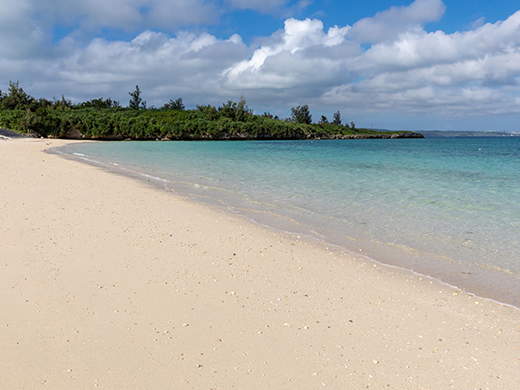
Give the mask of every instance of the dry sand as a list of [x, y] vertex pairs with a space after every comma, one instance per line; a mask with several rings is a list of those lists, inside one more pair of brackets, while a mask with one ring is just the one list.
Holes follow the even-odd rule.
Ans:
[[62, 145], [66, 140], [0, 140], [0, 389], [8, 389], [296, 389], [520, 389], [520, 310], [476, 297], [406, 271], [375, 264], [361, 258], [328, 251], [324, 246], [254, 225], [241, 217], [152, 188], [145, 183], [43, 152], [45, 148]]

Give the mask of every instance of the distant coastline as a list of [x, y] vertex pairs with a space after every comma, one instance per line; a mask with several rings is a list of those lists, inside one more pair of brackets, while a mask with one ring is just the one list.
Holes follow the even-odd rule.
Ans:
[[452, 131], [430, 130], [420, 132], [427, 138], [436, 137], [520, 137], [520, 131], [516, 132], [494, 131]]

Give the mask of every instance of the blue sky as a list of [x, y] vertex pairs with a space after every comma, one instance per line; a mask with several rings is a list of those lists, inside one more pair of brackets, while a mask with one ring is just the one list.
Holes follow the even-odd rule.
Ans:
[[[520, 9], [520, 4], [516, 1], [483, 1], [479, 0], [471, 1], [457, 0], [459, 1], [443, 1], [447, 8], [443, 17], [437, 22], [428, 23], [424, 28], [428, 31], [434, 31], [439, 29], [447, 33], [466, 30], [470, 28], [472, 24], [482, 18], [487, 22], [493, 23], [505, 19]], [[326, 28], [336, 25], [351, 25], [360, 19], [373, 16], [379, 12], [395, 6], [406, 6], [412, 3], [411, 1], [387, 0], [379, 0], [366, 2], [329, 0], [330, 1], [315, 1], [301, 11], [295, 13], [294, 18], [317, 18], [323, 21]], [[239, 11], [231, 14], [225, 21], [224, 26], [234, 30], [242, 36], [245, 40], [251, 37], [268, 35], [274, 30], [283, 27], [283, 19], [277, 15], [262, 14], [252, 11]], [[216, 29], [217, 35], [220, 30]]]
[[161, 106], [170, 99], [182, 97], [189, 108], [199, 104], [221, 104], [229, 99], [237, 100], [243, 95], [256, 113], [267, 111], [285, 118], [294, 106], [308, 104], [315, 120], [339, 110], [344, 120], [353, 121], [359, 126], [396, 129], [520, 130], [520, 8], [517, 1], [501, 1], [381, 0], [368, 2], [327, 0], [87, 0], [78, 3], [65, 0], [0, 0], [0, 89], [6, 90], [9, 80], [18, 81], [25, 90], [36, 97], [64, 97], [77, 101], [109, 96], [127, 105], [130, 92], [138, 83], [149, 105]]

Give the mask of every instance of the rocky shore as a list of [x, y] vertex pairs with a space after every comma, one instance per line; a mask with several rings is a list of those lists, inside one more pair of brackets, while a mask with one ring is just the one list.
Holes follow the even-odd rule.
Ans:
[[315, 140], [338, 139], [390, 139], [419, 138], [424, 138], [424, 135], [416, 132], [389, 133], [363, 134], [334, 134], [330, 136], [303, 136], [293, 133], [282, 135], [262, 134], [240, 133], [231, 134], [227, 133], [223, 133], [216, 135], [207, 135], [197, 136], [185, 134], [179, 137], [149, 138], [144, 138], [135, 139], [122, 136], [88, 137], [78, 132], [71, 132], [60, 139], [71, 139], [73, 140], [84, 139], [104, 141], [131, 141], [135, 140], [148, 141], [205, 141], [213, 140], [215, 141], [240, 140], [260, 140], [264, 141], [277, 140]]
[[26, 138], [27, 136], [11, 131], [6, 129], [0, 128], [0, 139], [17, 138]]

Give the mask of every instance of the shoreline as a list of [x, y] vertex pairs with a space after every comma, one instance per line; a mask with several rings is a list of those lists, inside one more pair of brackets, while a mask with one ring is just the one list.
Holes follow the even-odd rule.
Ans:
[[180, 388], [289, 388], [294, 389], [383, 387], [388, 388], [512, 388], [520, 379], [520, 315], [517, 309], [468, 294], [434, 280], [344, 254], [324, 250], [322, 246], [256, 225], [241, 217], [155, 189], [131, 179], [55, 155], [42, 153], [45, 148], [67, 144], [67, 140], [27, 139], [1, 142], [0, 165], [3, 169], [1, 224], [3, 239], [0, 246], [2, 305], [0, 341], [5, 349], [0, 360], [5, 369], [0, 376], [0, 386], [6, 388]]
[[[331, 233], [333, 229], [320, 227], [320, 229], [301, 220], [295, 220], [293, 216], [283, 214], [283, 210], [270, 210], [257, 207], [242, 200], [226, 196], [214, 196], [215, 191], [209, 196], [198, 187], [192, 187], [183, 182], [177, 182], [161, 177], [156, 177], [152, 171], [139, 171], [106, 161], [98, 161], [87, 155], [66, 153], [57, 148], [52, 148], [46, 152], [105, 169], [114, 174], [145, 182], [156, 188], [207, 206], [225, 210], [248, 221], [283, 233], [304, 236], [308, 241], [321, 244], [325, 248], [335, 248], [336, 252], [364, 258], [371, 263], [398, 268], [424, 277], [431, 278], [451, 287], [459, 289], [476, 296], [520, 309], [518, 290], [518, 275], [499, 268], [483, 264], [477, 264], [446, 256], [441, 253], [426, 252], [415, 248], [403, 247], [391, 242], [369, 241], [356, 236], [343, 239]], [[225, 193], [225, 188], [211, 187], [215, 190]], [[97, 142], [88, 140], [81, 143]]]

